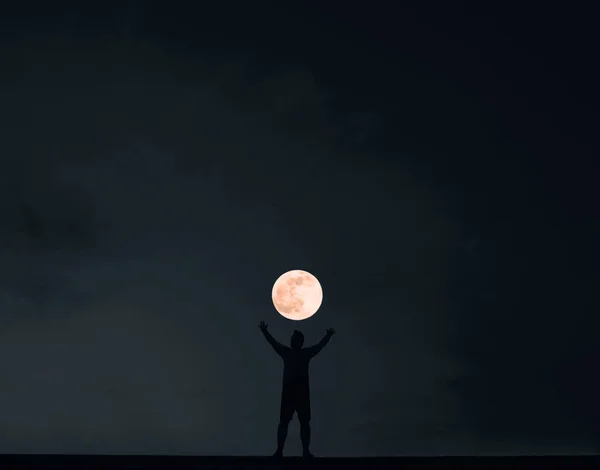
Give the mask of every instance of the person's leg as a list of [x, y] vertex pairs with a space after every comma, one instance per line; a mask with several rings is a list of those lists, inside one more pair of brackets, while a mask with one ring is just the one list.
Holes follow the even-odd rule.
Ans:
[[282, 401], [280, 415], [280, 419], [277, 432], [277, 449], [274, 455], [277, 456], [282, 456], [284, 447], [288, 432], [289, 423], [291, 420], [295, 411], [293, 404], [287, 401]]
[[310, 420], [302, 419], [300, 422], [300, 431], [303, 450], [303, 455], [307, 457], [313, 456], [312, 455], [309, 450], [310, 448], [311, 431], [310, 424]]
[[303, 455], [306, 457], [311, 457], [310, 449], [311, 431], [310, 422], [311, 418], [310, 407], [310, 401], [306, 398], [298, 408], [298, 417], [300, 424], [300, 433], [303, 450]]
[[283, 451], [288, 432], [289, 420], [280, 420], [278, 427], [277, 434], [277, 449], [275, 455], [279, 456], [283, 454]]

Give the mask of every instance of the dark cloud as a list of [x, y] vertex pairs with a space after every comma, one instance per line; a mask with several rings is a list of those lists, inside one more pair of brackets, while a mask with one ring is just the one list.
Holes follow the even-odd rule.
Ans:
[[529, 194], [520, 194], [518, 200], [504, 199], [503, 204], [491, 214], [478, 218], [479, 242], [473, 246], [470, 256], [462, 257], [453, 276], [452, 303], [456, 309], [456, 334], [451, 343], [465, 366], [463, 377], [455, 377], [452, 386], [461, 397], [463, 417], [478, 434], [502, 441], [511, 439], [516, 442], [544, 442], [577, 452], [577, 444], [583, 442], [598, 447], [598, 403], [592, 396], [598, 388], [598, 381], [591, 368], [584, 366], [597, 359], [596, 335], [598, 320], [594, 312], [598, 308], [594, 288], [598, 278], [591, 261], [595, 249], [591, 242], [594, 235], [569, 222], [560, 211], [540, 204], [539, 187], [530, 179]]
[[[7, 152], [19, 151], [30, 159], [5, 211], [13, 215], [7, 233], [21, 249], [11, 252], [12, 262], [4, 265], [5, 307], [21, 312], [4, 332], [4, 368], [13, 385], [2, 392], [6, 429], [13, 432], [5, 451], [180, 452], [231, 453], [233, 440], [239, 453], [267, 452], [278, 402], [278, 364], [257, 333], [256, 324], [266, 318], [279, 338], [292, 333], [284, 320], [274, 317], [269, 297], [272, 282], [288, 268], [306, 269], [317, 274], [326, 289], [323, 311], [303, 327], [308, 342], [315, 342], [326, 327], [335, 326], [340, 332], [335, 344], [314, 367], [315, 412], [323, 416], [316, 446], [333, 453], [349, 454], [348, 439], [357, 453], [398, 452], [398, 442], [390, 437], [377, 442], [351, 436], [359, 426], [376, 426], [380, 436], [391, 423], [403, 422], [404, 448], [409, 449], [429, 430], [457, 420], [455, 402], [440, 385], [460, 366], [440, 348], [449, 321], [443, 306], [448, 244], [457, 238], [457, 228], [438, 206], [440, 196], [398, 165], [365, 159], [344, 164], [339, 149], [341, 132], [310, 72], [300, 68], [261, 76], [243, 64], [209, 64], [177, 61], [146, 44], [101, 42], [77, 43], [64, 39], [11, 45], [12, 72], [17, 81], [5, 76], [4, 92], [13, 118], [13, 137], [2, 142]], [[27, 302], [36, 296], [54, 297], [41, 308]], [[411, 413], [395, 402], [424, 402]], [[54, 423], [28, 434], [35, 420]], [[35, 392], [41, 382], [48, 383], [42, 398]], [[419, 356], [419, 365], [401, 359]], [[40, 357], [46, 367], [34, 367]], [[443, 412], [436, 404], [450, 403]], [[14, 306], [23, 297], [21, 311]], [[425, 325], [437, 324], [433, 333]]]
[[[323, 310], [301, 326], [310, 344], [329, 326], [339, 332], [313, 366], [315, 449], [319, 454], [361, 455], [423, 453], [548, 452], [548, 446], [576, 452], [588, 450], [594, 437], [596, 383], [588, 372], [596, 351], [590, 314], [593, 297], [585, 250], [592, 238], [581, 240], [545, 205], [534, 173], [507, 144], [489, 136], [490, 118], [460, 94], [413, 77], [395, 85], [395, 97], [404, 97], [398, 129], [381, 114], [363, 108], [335, 110], [334, 95], [304, 66], [265, 71], [249, 60], [193, 60], [175, 56], [167, 47], [125, 39], [79, 40], [44, 37], [6, 45], [1, 54], [8, 65], [0, 83], [2, 164], [0, 300], [4, 317], [0, 358], [7, 386], [0, 389], [2, 452], [187, 453], [263, 454], [271, 450], [279, 396], [279, 364], [255, 328], [263, 318], [283, 342], [291, 333], [290, 323], [276, 316], [268, 297], [274, 280], [287, 269], [305, 269], [318, 275], [324, 290]], [[375, 150], [381, 141], [395, 142], [384, 155]], [[289, 448], [298, 449], [293, 429]]]

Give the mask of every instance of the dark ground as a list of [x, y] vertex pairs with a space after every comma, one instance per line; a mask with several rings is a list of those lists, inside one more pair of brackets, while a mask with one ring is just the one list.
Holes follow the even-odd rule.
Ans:
[[109, 469], [138, 470], [150, 468], [159, 468], [172, 470], [181, 469], [258, 469], [293, 468], [330, 469], [336, 468], [351, 469], [389, 469], [393, 468], [410, 469], [434, 468], [445, 469], [463, 469], [468, 468], [497, 469], [562, 468], [569, 469], [592, 468], [600, 468], [600, 456], [526, 456], [496, 457], [388, 457], [366, 458], [316, 458], [309, 461], [296, 457], [292, 457], [276, 460], [270, 457], [187, 456], [122, 456], [34, 455], [1, 455], [0, 460], [1, 470], [18, 469], [84, 469], [88, 470], [99, 469]]

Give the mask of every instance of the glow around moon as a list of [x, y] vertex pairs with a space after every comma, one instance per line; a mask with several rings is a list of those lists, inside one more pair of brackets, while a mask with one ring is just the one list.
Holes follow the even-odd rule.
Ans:
[[323, 292], [320, 284], [316, 277], [307, 271], [299, 270], [292, 270], [281, 275], [273, 285], [272, 294], [273, 303], [277, 311], [284, 317], [288, 319], [297, 321], [306, 319], [314, 315], [320, 307], [323, 299]]

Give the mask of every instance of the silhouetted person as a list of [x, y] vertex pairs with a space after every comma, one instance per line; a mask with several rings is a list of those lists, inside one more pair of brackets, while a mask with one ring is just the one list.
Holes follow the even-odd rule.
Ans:
[[268, 325], [261, 321], [259, 327], [267, 340], [284, 361], [284, 370], [280, 414], [280, 418], [277, 435], [277, 449], [274, 456], [281, 457], [287, 435], [289, 423], [296, 411], [300, 425], [300, 431], [304, 457], [311, 457], [312, 455], [309, 450], [310, 442], [310, 422], [311, 418], [309, 378], [309, 362], [329, 341], [336, 331], [332, 329], [327, 329], [324, 338], [317, 344], [311, 347], [303, 348], [304, 336], [300, 331], [295, 330], [291, 338], [291, 348], [277, 342], [268, 331]]

